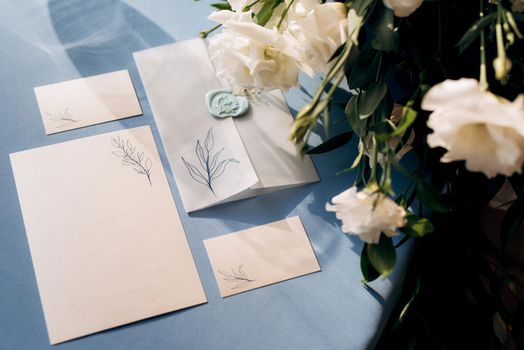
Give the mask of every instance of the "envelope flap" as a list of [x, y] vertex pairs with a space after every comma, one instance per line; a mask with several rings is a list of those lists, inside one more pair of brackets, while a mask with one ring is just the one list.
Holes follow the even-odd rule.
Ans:
[[210, 206], [245, 190], [258, 182], [258, 178], [242, 141], [232, 119], [215, 119], [208, 113], [204, 98], [208, 91], [220, 87], [203, 40], [195, 39], [133, 53], [141, 77], [175, 178], [186, 210], [190, 212]]

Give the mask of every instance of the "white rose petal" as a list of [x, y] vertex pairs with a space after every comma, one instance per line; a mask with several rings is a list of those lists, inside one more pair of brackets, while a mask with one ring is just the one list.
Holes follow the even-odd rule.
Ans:
[[520, 96], [513, 103], [481, 90], [477, 81], [473, 79], [462, 79], [458, 80], [448, 80], [436, 85], [428, 91], [422, 102], [422, 109], [433, 111], [428, 120], [428, 125], [434, 132], [428, 136], [428, 144], [432, 147], [444, 147], [447, 151], [440, 161], [445, 162], [465, 160], [467, 169], [471, 171], [481, 171], [489, 177], [493, 177], [499, 174], [510, 176], [515, 172], [520, 173], [524, 162], [524, 97]]
[[331, 199], [333, 204], [326, 203], [326, 210], [336, 212], [336, 217], [342, 221], [342, 231], [354, 235], [359, 235], [362, 240], [368, 243], [379, 243], [381, 232], [390, 237], [398, 235], [397, 228], [404, 226], [405, 222], [406, 211], [398, 205], [390, 198], [381, 193], [374, 192], [370, 189], [365, 189], [359, 192], [356, 187], [352, 187]]
[[212, 12], [208, 17], [209, 20], [217, 22], [224, 25], [229, 22], [240, 22], [247, 23], [252, 22], [252, 11], [241, 12], [237, 12], [226, 10], [222, 10], [220, 11]]
[[224, 25], [224, 31], [210, 39], [209, 48], [210, 56], [219, 77], [229, 83], [234, 90], [239, 91], [245, 88], [250, 89], [278, 89], [287, 90], [298, 83], [298, 66], [295, 59], [284, 53], [285, 44], [282, 35], [275, 29], [271, 29], [260, 26], [253, 22], [249, 13], [237, 13], [230, 11], [220, 11], [209, 17]]
[[384, 5], [393, 10], [397, 17], [406, 17], [412, 14], [423, 2], [423, 0], [383, 0]]
[[345, 5], [341, 3], [326, 3], [328, 4], [318, 5], [301, 17], [297, 16], [295, 20], [290, 21], [284, 34], [286, 41], [286, 52], [291, 56], [297, 59], [301, 69], [308, 75], [313, 76], [315, 72], [320, 73], [325, 73], [330, 69], [329, 60], [338, 47], [347, 40], [347, 13]]

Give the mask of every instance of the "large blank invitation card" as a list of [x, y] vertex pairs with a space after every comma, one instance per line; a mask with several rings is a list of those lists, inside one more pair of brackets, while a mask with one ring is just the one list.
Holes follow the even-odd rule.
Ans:
[[54, 344], [146, 318], [207, 302], [150, 129], [147, 126], [114, 132], [11, 154], [11, 160], [50, 341]]
[[274, 91], [249, 97], [250, 106], [246, 115], [238, 118], [216, 119], [210, 113], [206, 105], [206, 92], [222, 87], [217, 78], [204, 41], [200, 39], [193, 39], [134, 53], [134, 57], [178, 187], [187, 213], [218, 204], [315, 182], [320, 180], [309, 156], [301, 157], [298, 148], [288, 139], [293, 119], [281, 92]]

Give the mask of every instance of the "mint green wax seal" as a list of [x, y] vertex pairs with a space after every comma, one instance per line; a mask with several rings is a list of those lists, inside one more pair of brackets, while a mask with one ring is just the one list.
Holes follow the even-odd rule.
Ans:
[[223, 89], [214, 89], [206, 93], [206, 103], [209, 111], [213, 116], [217, 118], [238, 117], [246, 113], [249, 107], [249, 103], [246, 97], [235, 95], [232, 91]]

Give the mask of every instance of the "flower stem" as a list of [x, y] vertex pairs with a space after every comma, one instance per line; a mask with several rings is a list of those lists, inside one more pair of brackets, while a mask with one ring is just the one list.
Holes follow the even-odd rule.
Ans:
[[286, 6], [281, 15], [276, 27], [277, 27], [277, 30], [279, 30], [291, 6], [293, 5], [294, 1], [295, 0], [291, 0], [289, 4]]
[[255, 0], [255, 1], [245, 6], [242, 10], [244, 12], [251, 10], [252, 7], [261, 1], [263, 0]]
[[497, 57], [494, 62], [495, 74], [496, 79], [504, 83], [510, 68], [511, 61], [510, 63], [507, 58], [504, 42], [503, 31], [503, 8], [500, 1], [497, 1], [497, 22], [495, 26], [496, 31], [497, 53]]
[[203, 31], [199, 33], [200, 38], [205, 38], [211, 33], [218, 29], [223, 25], [221, 24], [219, 24], [214, 27], [206, 31]]
[[[480, 87], [483, 91], [487, 91], [489, 86], [488, 84], [487, 77], [486, 55], [485, 50], [485, 34], [483, 28], [480, 33], [480, 58], [481, 62], [480, 67], [480, 75], [479, 79], [480, 83]], [[484, 18], [484, 4], [483, 0], [480, 0], [480, 19]]]
[[378, 155], [378, 144], [376, 139], [374, 135], [372, 137], [373, 146], [372, 147], [371, 168], [370, 183], [377, 183], [376, 177], [377, 177]]

